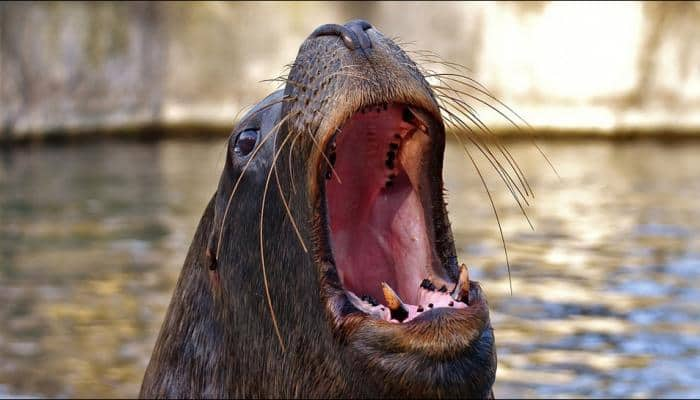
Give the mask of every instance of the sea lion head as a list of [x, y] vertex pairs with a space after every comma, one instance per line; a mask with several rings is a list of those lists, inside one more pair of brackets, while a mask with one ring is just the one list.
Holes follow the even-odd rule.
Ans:
[[328, 396], [489, 397], [496, 374], [496, 350], [486, 299], [478, 283], [468, 279], [468, 269], [459, 266], [443, 194], [442, 166], [445, 143], [445, 126], [435, 94], [418, 67], [400, 47], [367, 22], [358, 20], [342, 25], [322, 25], [303, 42], [284, 82], [284, 88], [267, 97], [241, 119], [228, 141], [226, 163], [205, 226], [209, 231], [203, 266], [212, 300], [210, 329], [217, 333], [204, 335], [209, 351], [195, 352], [209, 368], [217, 368], [215, 382], [201, 390], [221, 395]]

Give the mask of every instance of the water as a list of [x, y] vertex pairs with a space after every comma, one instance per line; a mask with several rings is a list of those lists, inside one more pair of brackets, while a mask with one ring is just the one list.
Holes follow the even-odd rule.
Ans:
[[[450, 214], [461, 260], [470, 265], [472, 276], [484, 285], [491, 307], [499, 355], [496, 395], [539, 397], [572, 396], [700, 397], [700, 204], [700, 142], [666, 145], [654, 142], [599, 142], [542, 143], [562, 178], [557, 177], [529, 143], [514, 143], [510, 146], [530, 180], [536, 196], [527, 212], [536, 229], [531, 230], [516, 205], [491, 173], [487, 175], [503, 225], [511, 263], [513, 293], [512, 297], [503, 251], [491, 209], [477, 178], [459, 147], [451, 143], [447, 148], [446, 173]], [[223, 141], [165, 141], [149, 143], [107, 141], [73, 146], [17, 148], [0, 157], [0, 395], [135, 397], [194, 228], [217, 182], [223, 159]]]

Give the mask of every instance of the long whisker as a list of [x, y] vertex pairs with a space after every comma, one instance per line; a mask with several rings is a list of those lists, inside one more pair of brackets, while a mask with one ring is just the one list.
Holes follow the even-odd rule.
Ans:
[[470, 113], [466, 107], [469, 106], [462, 100], [453, 96], [448, 95], [442, 87], [432, 87], [439, 92], [443, 97], [452, 101], [452, 105], [464, 112], [466, 117], [476, 125], [482, 131], [490, 134], [501, 153], [506, 159], [508, 163], [515, 173], [524, 190], [526, 195], [531, 195], [532, 191], [528, 182], [521, 169], [508, 150], [502, 144], [499, 139], [478, 117], [477, 113]]
[[283, 353], [286, 351], [284, 343], [278, 324], [271, 298], [265, 264], [264, 249], [264, 238], [263, 234], [265, 205], [269, 184], [272, 173], [275, 168], [276, 162], [279, 155], [283, 149], [290, 135], [287, 135], [280, 146], [274, 154], [273, 162], [268, 173], [262, 198], [262, 202], [260, 214], [259, 237], [261, 263], [261, 267], [263, 275], [263, 280], [266, 297], [274, 328]]
[[466, 146], [459, 136], [452, 130], [454, 137], [459, 141], [468, 157], [471, 161], [477, 172], [491, 204], [497, 222], [502, 243], [506, 260], [507, 267], [509, 279], [511, 297], [513, 292], [512, 287], [512, 283], [510, 266], [508, 253], [506, 244], [499, 215], [491, 194], [487, 184], [477, 164], [471, 154], [468, 150]]
[[516, 116], [521, 122], [530, 128], [532, 128], [527, 121], [510, 107], [495, 96], [483, 85], [475, 79], [464, 75], [453, 73], [432, 73], [427, 77], [436, 77], [441, 80], [445, 79], [462, 84], [475, 90], [487, 96], [492, 100], [497, 102], [501, 106], [505, 107], [510, 112]]
[[461, 64], [444, 60], [440, 58], [432, 58], [424, 56], [418, 60], [422, 63], [426, 63], [437, 64], [442, 65], [456, 71], [464, 71], [470, 73], [474, 72], [471, 69]]
[[292, 164], [293, 154], [293, 149], [295, 145], [297, 140], [301, 135], [301, 133], [297, 133], [293, 139], [289, 149], [288, 160], [290, 175], [290, 180], [292, 189], [295, 195], [296, 193], [296, 189], [294, 181], [294, 170]]
[[[436, 91], [440, 92], [439, 97], [448, 104], [454, 107], [459, 111], [463, 111], [466, 118], [476, 125], [480, 132], [489, 132], [491, 131], [485, 130], [480, 121], [475, 119], [475, 116], [467, 112], [459, 102], [459, 100], [443, 93], [439, 89]], [[527, 201], [528, 190], [521, 180], [519, 180], [525, 192], [524, 195], [521, 191], [520, 188], [510, 176], [497, 158], [495, 154], [493, 154], [488, 146], [485, 143], [484, 146], [500, 167], [507, 176], [522, 198]], [[512, 164], [501, 147], [499, 142], [495, 142], [496, 146], [501, 152], [501, 153], [511, 165], [511, 167], [517, 176], [518, 172]], [[477, 132], [465, 123], [464, 126], [470, 132], [474, 134]]]
[[[492, 94], [481, 84], [472, 78], [460, 74], [444, 73], [438, 73], [432, 72], [425, 77], [435, 77], [446, 86], [455, 92], [459, 94], [447, 81], [447, 80], [461, 84], [480, 93], [485, 95], [505, 108], [513, 114], [524, 123], [532, 130], [532, 128], [527, 121], [506, 104]], [[514, 163], [523, 179], [519, 178], [522, 184], [523, 180], [527, 181], [518, 164], [505, 146], [499, 146], [505, 151], [512, 162], [511, 165], [512, 168]], [[501, 142], [486, 125], [481, 122], [475, 112], [474, 114], [475, 119], [480, 122], [482, 127], [490, 133], [495, 138], [497, 143]], [[534, 193], [528, 184], [529, 193], [534, 197]], [[468, 81], [468, 82], [455, 78], [458, 77]], [[516, 128], [521, 130], [520, 126], [516, 124]], [[546, 156], [540, 150], [541, 153], [546, 160]], [[533, 144], [538, 147], [534, 140], [533, 138]], [[466, 105], [466, 101], [462, 103]], [[470, 105], [469, 109], [473, 109]]]
[[[458, 90], [448, 86], [443, 86], [433, 85], [432, 88], [440, 90], [448, 90], [453, 92], [457, 94], [466, 96], [476, 100], [481, 103], [484, 104], [501, 115], [514, 125], [517, 125], [504, 113], [489, 103], [475, 96], [460, 90]], [[524, 180], [528, 189], [525, 189], [532, 191], [528, 183], [527, 185], [527, 180], [523, 175], [523, 180]], [[464, 102], [460, 99], [455, 99], [455, 101]]]
[[367, 78], [367, 77], [362, 75], [356, 74], [352, 74], [351, 72], [345, 71], [340, 71], [340, 70], [327, 75], [328, 79], [337, 76], [350, 77], [356, 79], [358, 79], [375, 84], [376, 84], [375, 80]]
[[[445, 107], [441, 105], [440, 109], [447, 114], [460, 125], [463, 129], [472, 134], [467, 136], [480, 150], [484, 156], [488, 159], [494, 168], [499, 174], [508, 188], [509, 188], [517, 202], [518, 199], [513, 189], [515, 189], [523, 200], [529, 205], [526, 198], [520, 190], [516, 183], [510, 176], [507, 170], [503, 166], [495, 155], [490, 150], [488, 146], [480, 136], [456, 114]], [[479, 143], [476, 143], [476, 138], [479, 138]]]
[[502, 142], [498, 136], [476, 115], [468, 115], [468, 118], [478, 126], [479, 126], [481, 130], [487, 132], [494, 141], [499, 149], [501, 153], [505, 157], [509, 164], [516, 174], [521, 185], [523, 185], [526, 194], [534, 198], [534, 193], [527, 178], [520, 165], [508, 149]]
[[[486, 101], [478, 97], [471, 94], [465, 92], [452, 89], [461, 94], [471, 98], [485, 105], [499, 114], [520, 131], [524, 130], [505, 113]], [[536, 142], [533, 137], [532, 131], [534, 130], [526, 121], [526, 125], [531, 129], [524, 131], [529, 135], [531, 139], [533, 144], [555, 174], [560, 178], [560, 176], [558, 172], [544, 152]], [[513, 112], [518, 118], [523, 119], [518, 114]], [[505, 107], [509, 109], [506, 105]]]
[[[276, 163], [273, 163], [274, 167], [276, 183], [277, 183], [278, 190], [283, 201], [284, 207], [289, 218], [296, 235], [305, 253], [308, 253], [308, 251], [297, 225], [288, 205], [287, 201], [281, 186], [278, 173], [276, 166]], [[285, 144], [288, 137], [284, 140], [283, 144]]]
[[274, 136], [275, 133], [284, 122], [289, 118], [298, 114], [299, 112], [295, 113], [289, 114], [279, 121], [263, 139], [259, 145], [255, 149], [244, 166], [239, 176], [234, 185], [232, 192], [228, 199], [226, 207], [220, 224], [217, 245], [216, 258], [219, 258], [224, 228], [224, 224], [233, 198], [244, 175], [251, 163], [265, 143], [269, 138]]
[[[484, 151], [479, 144], [474, 141], [469, 135], [468, 137], [470, 140], [481, 152], [484, 156], [489, 161], [496, 171], [500, 175], [510, 192], [513, 197], [526, 220], [531, 228], [534, 229], [533, 225], [523, 206], [507, 180], [503, 176], [499, 170], [494, 164]], [[459, 122], [463, 126], [467, 126], [467, 129], [470, 129], [460, 118], [448, 110], [441, 107], [441, 109], [449, 114], [453, 126], [457, 127], [455, 120]], [[457, 135], [456, 132], [453, 132], [454, 135]]]
[[331, 170], [333, 175], [334, 175], [338, 183], [343, 184], [333, 165], [328, 158], [325, 153], [321, 148], [313, 134], [309, 132], [306, 132], [308, 136], [309, 137], [310, 137], [314, 145], [324, 159]]
[[253, 112], [245, 116], [245, 118], [237, 123], [238, 126], [253, 118], [258, 114], [278, 104], [287, 102], [292, 101], [296, 101], [296, 97], [292, 96], [285, 96], [281, 98], [273, 101], [261, 107]]
[[[451, 118], [455, 127], [459, 124], [462, 128], [473, 135], [467, 135], [468, 139], [474, 144], [491, 164], [504, 182], [506, 186], [510, 191], [517, 203], [519, 203], [518, 194], [528, 206], [527, 198], [523, 194], [495, 155], [490, 150], [487, 144], [477, 135], [475, 135], [475, 131], [463, 121], [460, 117], [444, 107], [440, 106], [442, 111], [448, 114]], [[475, 137], [479, 137], [479, 143], [477, 143]]]
[[284, 85], [289, 84], [298, 88], [306, 88], [306, 85], [299, 83], [284, 76], [279, 76], [277, 77], [263, 80], [259, 81], [262, 83], [267, 83], [278, 82], [281, 84], [277, 87], [279, 88]]
[[[462, 84], [480, 93], [485, 95], [506, 109], [516, 117], [531, 130], [535, 129], [518, 113], [491, 93], [485, 86], [473, 78], [461, 74], [453, 73], [441, 73], [434, 72], [425, 76], [427, 77], [436, 77], [442, 81], [448, 80]], [[517, 124], [513, 124], [517, 129], [522, 130], [522, 128]]]

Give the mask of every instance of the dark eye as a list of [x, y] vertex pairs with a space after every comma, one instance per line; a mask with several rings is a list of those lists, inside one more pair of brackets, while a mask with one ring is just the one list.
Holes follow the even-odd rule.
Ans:
[[234, 146], [234, 152], [239, 156], [247, 156], [255, 147], [259, 135], [259, 131], [255, 129], [248, 129], [239, 133], [236, 139]]

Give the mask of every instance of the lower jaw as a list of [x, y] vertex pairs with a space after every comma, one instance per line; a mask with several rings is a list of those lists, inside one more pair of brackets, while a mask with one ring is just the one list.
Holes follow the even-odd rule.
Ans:
[[398, 323], [377, 318], [355, 307], [347, 292], [333, 277], [335, 272], [332, 265], [327, 265], [322, 280], [322, 297], [334, 336], [352, 348], [366, 353], [359, 358], [400, 353], [410, 354], [419, 359], [452, 359], [464, 357], [475, 345], [484, 340], [484, 335], [492, 335], [487, 301], [478, 282], [470, 281], [468, 294], [469, 305], [462, 308], [452, 308], [444, 307], [431, 309], [404, 323]]

